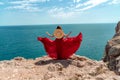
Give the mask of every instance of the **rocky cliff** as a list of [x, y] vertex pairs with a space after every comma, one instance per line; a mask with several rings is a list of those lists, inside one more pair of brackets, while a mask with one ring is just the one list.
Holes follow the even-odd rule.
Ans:
[[112, 39], [107, 42], [105, 49], [105, 55], [103, 59], [104, 62], [107, 62], [109, 69], [115, 71], [115, 73], [119, 74], [120, 76], [120, 22], [118, 22], [117, 27], [116, 25], [115, 32], [116, 32]]
[[34, 59], [36, 60], [30, 59], [26, 60], [26, 59], [19, 57], [9, 61], [1, 61], [0, 64], [0, 80], [120, 80], [120, 76], [116, 75], [114, 72], [109, 70], [106, 64], [102, 61], [96, 61], [89, 59], [85, 57], [73, 55], [70, 59], [66, 60], [53, 60], [50, 58], [46, 56], [40, 58]]

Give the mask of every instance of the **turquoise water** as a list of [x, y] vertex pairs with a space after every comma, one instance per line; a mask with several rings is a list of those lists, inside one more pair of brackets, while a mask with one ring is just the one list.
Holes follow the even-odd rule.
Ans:
[[[26, 58], [34, 58], [46, 55], [43, 45], [38, 40], [37, 42], [37, 37], [40, 36], [45, 37], [49, 37], [46, 35], [46, 31], [47, 31], [52, 34], [57, 25], [31, 25], [29, 26], [1, 26], [0, 29], [0, 60], [6, 60], [13, 59], [15, 57], [20, 56]], [[76, 54], [88, 57], [92, 59], [99, 60], [102, 58], [104, 51], [105, 46], [107, 41], [112, 38], [112, 37], [114, 34], [116, 24], [63, 24], [61, 25], [65, 33], [68, 33], [69, 31], [73, 31], [72, 32], [71, 36], [75, 36], [76, 35], [80, 32], [84, 33], [83, 34], [83, 41], [80, 48], [79, 49], [76, 53]]]

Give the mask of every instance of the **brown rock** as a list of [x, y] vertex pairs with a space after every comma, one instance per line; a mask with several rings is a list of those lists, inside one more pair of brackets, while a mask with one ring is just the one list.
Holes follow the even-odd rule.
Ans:
[[55, 65], [49, 65], [48, 68], [49, 71], [55, 71], [56, 70]]
[[117, 34], [120, 30], [120, 21], [119, 21], [116, 28], [115, 29], [115, 30]]
[[104, 56], [103, 61], [108, 63], [108, 65], [109, 69], [114, 71], [118, 74], [120, 74], [120, 62], [119, 64], [120, 60], [120, 23], [119, 21], [115, 29], [116, 32], [112, 39], [107, 42], [109, 43], [106, 44]]
[[59, 63], [57, 63], [53, 65], [52, 64], [48, 66], [48, 70], [51, 71], [62, 71], [63, 70], [63, 66]]
[[84, 61], [88, 60], [84, 57], [82, 57], [74, 55], [70, 58], [73, 60], [77, 60]]
[[68, 79], [70, 80], [80, 80], [79, 77], [75, 76], [74, 76], [70, 78]]
[[62, 71], [63, 69], [63, 68], [62, 64], [58, 63], [56, 63], [55, 66], [57, 71]]
[[[99, 78], [104, 78], [102, 79], [108, 80], [117, 79], [119, 80], [119, 76], [117, 75], [113, 72], [109, 70], [103, 61], [94, 61], [85, 57], [84, 58], [84, 60], [78, 59], [78, 58], [78, 57], [83, 58], [82, 56], [78, 56], [77, 55], [77, 59], [71, 59], [73, 58], [71, 57], [70, 59], [64, 60], [51, 60], [51, 58], [47, 57], [43, 57], [35, 59], [36, 60], [31, 59], [30, 61], [30, 59], [26, 60], [28, 59], [17, 61], [19, 60], [2, 61], [0, 61], [0, 79], [3, 80], [95, 80]], [[119, 62], [119, 57], [115, 60], [118, 60], [118, 64]], [[117, 65], [116, 68], [120, 66], [118, 65]], [[76, 55], [74, 55], [74, 58], [76, 57]], [[40, 64], [35, 64], [38, 63]], [[18, 64], [20, 65], [15, 65]], [[91, 72], [91, 76], [90, 74]], [[97, 76], [98, 78], [96, 78]]]
[[85, 66], [85, 62], [79, 61], [80, 60], [75, 60], [72, 62], [72, 66], [73, 65], [77, 67], [84, 67]]
[[104, 78], [98, 77], [97, 76], [96, 80], [104, 80]]
[[14, 60], [20, 61], [25, 59], [22, 57], [15, 57]]
[[44, 79], [42, 80], [47, 80], [53, 77], [54, 76], [50, 73], [46, 73], [44, 76]]

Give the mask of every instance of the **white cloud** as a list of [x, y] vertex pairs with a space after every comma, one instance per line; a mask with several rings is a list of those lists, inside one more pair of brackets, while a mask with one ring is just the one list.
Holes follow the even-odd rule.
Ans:
[[84, 5], [80, 3], [76, 5], [75, 8], [78, 8]]
[[[64, 10], [66, 10], [69, 9], [67, 10], [71, 12], [76, 11], [78, 12], [90, 9], [96, 6], [108, 1], [109, 0], [89, 0], [85, 2], [81, 3], [82, 0], [71, 0], [74, 2], [69, 5], [73, 5], [72, 6], [66, 5], [68, 6], [64, 6], [65, 9], [64, 8], [62, 12], [64, 12]], [[39, 11], [40, 10], [40, 6], [36, 6], [36, 4], [41, 3], [47, 2], [51, 0], [21, 0], [23, 1], [20, 0], [18, 1], [13, 1], [9, 3], [13, 5], [7, 8], [8, 9], [22, 9], [20, 10], [24, 9], [22, 10], [35, 11]], [[59, 1], [59, 3], [64, 0], [57, 0]], [[51, 8], [55, 5], [53, 5], [49, 7], [51, 7]], [[73, 4], [76, 3], [75, 5]], [[56, 7], [57, 9], [57, 6]]]
[[14, 4], [21, 4], [28, 3], [32, 3], [43, 2], [47, 2], [51, 0], [23, 0], [21, 1], [13, 1], [9, 3]]
[[90, 0], [86, 2], [81, 4], [80, 2], [77, 6], [76, 4], [76, 8], [79, 8], [76, 10], [81, 11], [82, 11], [90, 9], [94, 7], [103, 3], [107, 2], [109, 0]]
[[28, 6], [31, 4], [24, 4], [22, 5], [12, 6], [5, 8], [8, 9], [17, 9], [26, 10], [32, 12], [40, 11], [40, 9], [36, 7]]
[[[65, 18], [70, 17], [76, 14], [77, 13], [82, 12], [86, 10], [88, 10], [104, 3], [109, 1], [110, 2], [109, 0], [87, 0], [83, 2], [81, 1], [83, 0], [71, 0], [72, 2], [69, 1], [64, 4], [69, 3], [69, 5], [65, 5], [60, 7], [60, 6], [58, 5], [62, 3], [60, 2], [65, 0], [58, 0], [58, 4], [57, 6], [53, 5], [47, 6], [46, 7], [42, 6], [42, 9], [39, 4], [39, 3], [43, 3], [51, 1], [51, 3], [55, 0], [17, 0], [19, 1], [15, 0], [17, 1], [8, 2], [12, 5], [7, 8], [8, 9], [14, 9], [18, 10], [17, 9], [29, 11], [31, 12], [31, 11], [35, 12], [36, 11], [44, 11], [48, 12], [48, 14], [54, 17], [61, 17], [59, 18], [63, 17]], [[120, 1], [120, 0], [112, 0], [112, 3], [115, 3], [116, 1]], [[46, 10], [43, 9], [46, 8]], [[48, 5], [50, 4], [45, 4]], [[63, 7], [65, 8], [62, 8]]]
[[120, 4], [120, 0], [112, 0], [112, 1], [107, 4]]
[[32, 12], [40, 11], [40, 9], [36, 7], [33, 7], [33, 4], [25, 3], [24, 4], [11, 6], [6, 8], [7, 9], [14, 9], [18, 10], [16, 9], [22, 10], [26, 10]]
[[95, 7], [108, 1], [109, 0], [89, 0], [85, 2], [81, 3], [81, 0], [73, 0], [73, 3], [78, 3], [76, 4], [71, 6], [67, 6], [63, 8], [57, 8], [57, 5], [56, 7], [51, 9], [52, 10], [47, 11], [50, 13], [48, 14], [54, 17], [58, 17], [63, 18], [61, 17], [66, 18], [67, 18], [77, 14], [79, 13], [83, 13], [83, 11], [88, 10]]
[[74, 3], [78, 3], [82, 0], [73, 0]]
[[6, 8], [7, 9], [17, 9], [26, 10], [31, 12], [32, 10], [32, 12], [41, 11], [41, 9], [38, 9], [40, 8], [36, 6], [36, 3], [41, 2], [39, 3], [43, 2], [47, 2], [51, 0], [23, 0], [21, 1], [15, 1], [9, 2], [9, 3], [13, 5]]
[[5, 3], [1, 2], [0, 1], [0, 5], [3, 5]]
[[54, 8], [48, 11], [49, 15], [56, 18], [66, 18], [70, 17], [75, 13], [73, 12], [65, 12], [64, 8], [56, 8], [58, 7]]

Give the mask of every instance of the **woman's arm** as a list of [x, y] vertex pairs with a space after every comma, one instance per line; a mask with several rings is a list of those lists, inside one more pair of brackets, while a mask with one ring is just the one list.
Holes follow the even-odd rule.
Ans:
[[65, 34], [66, 39], [72, 32], [71, 30], [68, 34]]
[[47, 35], [51, 37], [54, 37], [54, 35], [52, 35], [47, 32], [46, 33]]

